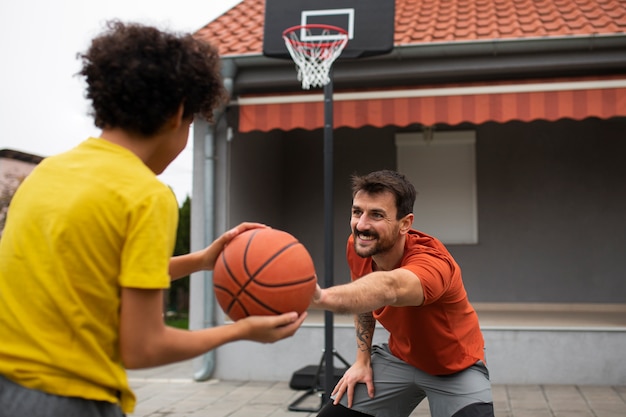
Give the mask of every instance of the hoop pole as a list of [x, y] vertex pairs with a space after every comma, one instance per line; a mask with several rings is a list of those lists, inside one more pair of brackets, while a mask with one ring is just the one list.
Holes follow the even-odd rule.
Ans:
[[[333, 232], [334, 221], [333, 217], [333, 77], [331, 68], [329, 75], [330, 81], [324, 85], [324, 200], [325, 222], [325, 243], [324, 247], [325, 263], [325, 287], [328, 288], [332, 286], [334, 281], [333, 272], [334, 263]], [[332, 392], [334, 380], [334, 345], [333, 334], [334, 330], [333, 315], [332, 311], [325, 311], [325, 368], [324, 389], [321, 403], [325, 404], [330, 398], [330, 393]]]

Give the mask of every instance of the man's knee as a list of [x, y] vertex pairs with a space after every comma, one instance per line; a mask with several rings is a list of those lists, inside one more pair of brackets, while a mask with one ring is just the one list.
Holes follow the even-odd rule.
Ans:
[[452, 417], [494, 417], [493, 403], [475, 403], [471, 404], [456, 412]]
[[332, 401], [326, 404], [318, 414], [317, 417], [371, 417], [370, 415], [356, 411], [339, 404], [337, 405], [333, 405]]

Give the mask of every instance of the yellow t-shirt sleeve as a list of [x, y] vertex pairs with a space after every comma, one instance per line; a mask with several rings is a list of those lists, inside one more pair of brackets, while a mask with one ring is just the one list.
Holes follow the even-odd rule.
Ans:
[[119, 283], [123, 287], [150, 289], [157, 288], [168, 288], [170, 284], [169, 267], [169, 261], [173, 253], [175, 243], [178, 218], [178, 209], [175, 197], [170, 190], [164, 190], [152, 194], [137, 204], [129, 214], [128, 229], [127, 237], [122, 251]]

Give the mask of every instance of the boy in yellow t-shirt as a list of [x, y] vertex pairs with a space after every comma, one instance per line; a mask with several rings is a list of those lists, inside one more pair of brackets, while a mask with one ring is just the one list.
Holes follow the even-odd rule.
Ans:
[[133, 410], [135, 399], [126, 379], [125, 368], [146, 368], [189, 359], [236, 339], [271, 343], [294, 334], [305, 318], [294, 313], [268, 317], [250, 317], [228, 325], [192, 332], [164, 326], [162, 315], [162, 290], [169, 286], [169, 281], [200, 270], [211, 270], [224, 245], [242, 231], [263, 225], [246, 222], [224, 234], [204, 250], [172, 258], [179, 210], [172, 191], [157, 178], [185, 147], [194, 115], [211, 120], [212, 112], [225, 99], [216, 49], [188, 35], [174, 35], [152, 27], [110, 21], [106, 31], [95, 39], [81, 59], [96, 126], [103, 130], [98, 138], [89, 138], [68, 152], [45, 159], [20, 186], [12, 200], [0, 247], [0, 415], [37, 417], [43, 415], [120, 416]]

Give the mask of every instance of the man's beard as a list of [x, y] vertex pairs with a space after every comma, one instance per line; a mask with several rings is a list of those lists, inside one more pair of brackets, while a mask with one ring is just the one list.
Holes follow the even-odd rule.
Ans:
[[[353, 228], [354, 248], [357, 255], [363, 258], [371, 257], [372, 256], [383, 253], [389, 250], [394, 246], [395, 242], [394, 240], [382, 238], [382, 240], [378, 233], [369, 231], [361, 232]], [[376, 242], [374, 246], [366, 248], [359, 248], [357, 243], [358, 239], [358, 234], [367, 237], [373, 237]]]

